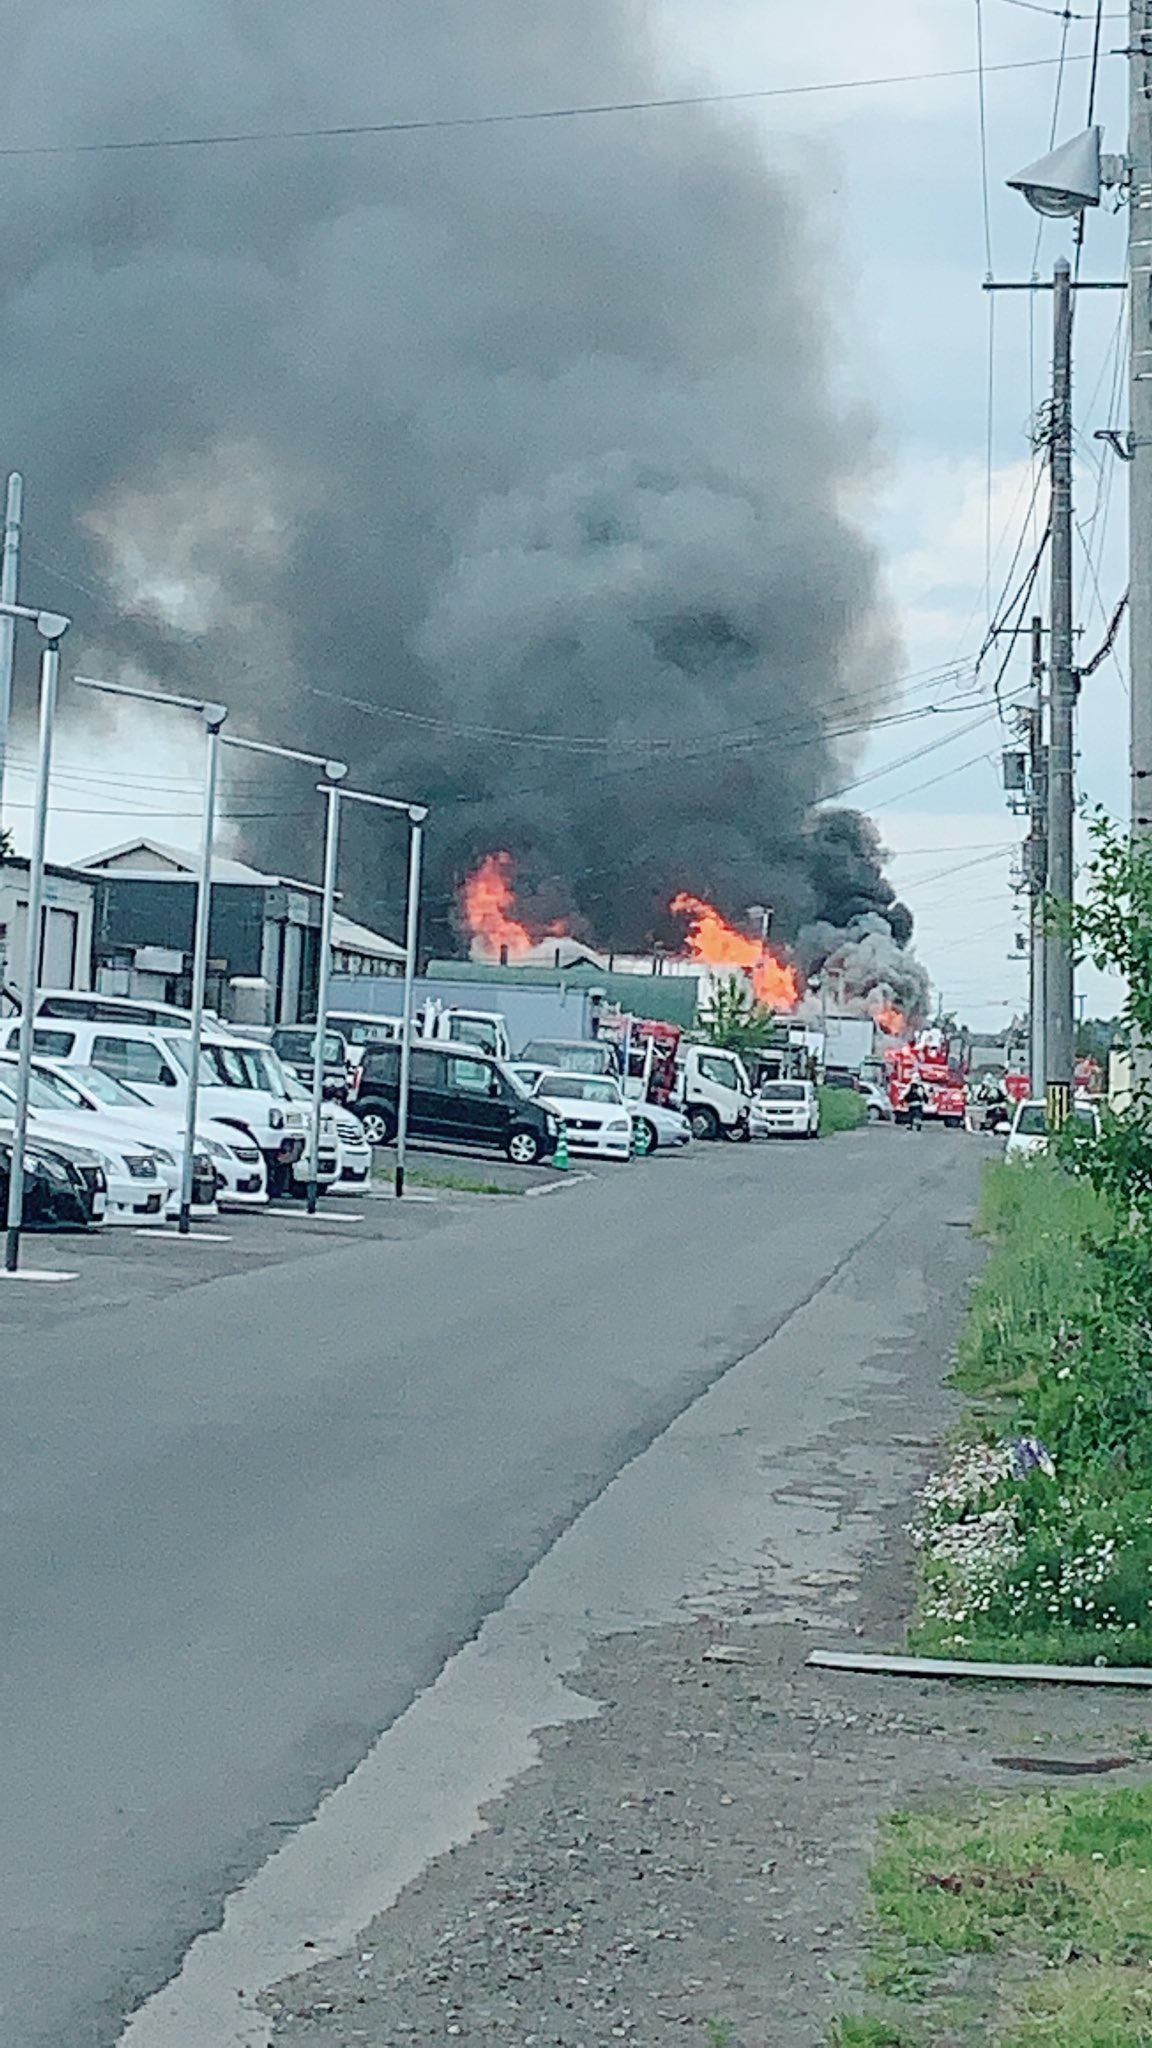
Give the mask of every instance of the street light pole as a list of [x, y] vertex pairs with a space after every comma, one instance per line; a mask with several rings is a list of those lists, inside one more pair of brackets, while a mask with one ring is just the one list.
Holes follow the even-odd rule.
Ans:
[[188, 1085], [186, 1093], [184, 1141], [178, 1233], [183, 1236], [190, 1234], [202, 1032], [211, 910], [211, 878], [221, 729], [228, 713], [225, 706], [213, 703], [200, 707], [205, 729], [205, 767], [202, 804], [201, 839], [197, 886], [193, 957]]
[[320, 948], [312, 1086], [312, 1122], [307, 1192], [307, 1209], [310, 1216], [316, 1213], [319, 1192], [318, 1169], [324, 1094], [324, 1056], [331, 972], [332, 938], [335, 909], [340, 821], [340, 790], [337, 782], [331, 780], [325, 788], [326, 820]]
[[[397, 1120], [397, 1159], [393, 1189], [397, 1198], [404, 1196], [409, 1109], [413, 994], [418, 940], [423, 831], [428, 815], [427, 806], [358, 791], [340, 790], [341, 799], [406, 813], [409, 821], [410, 839], [405, 928], [406, 935]], [[320, 1016], [321, 1025], [326, 1024], [326, 1016]]]
[[11, 1275], [18, 1270], [23, 1213], [27, 1122], [41, 948], [41, 921], [51, 762], [59, 674], [60, 642], [72, 621], [61, 615], [35, 611], [11, 603], [0, 607], [3, 616], [14, 624], [18, 618], [32, 619], [45, 643], [41, 660], [39, 742], [29, 874], [25, 968], [21, 993], [22, 1019], [19, 1040], [6, 1224], [5, 1271]]
[[426, 812], [417, 806], [409, 810], [410, 830], [410, 851], [406, 919], [405, 958], [395, 1175], [394, 1188], [396, 1199], [404, 1196], [410, 1093], [411, 1041], [414, 982], [417, 955], [423, 828]]
[[1064, 914], [1072, 901], [1074, 885], [1074, 716], [1077, 688], [1073, 655], [1072, 503], [1072, 306], [1070, 265], [1061, 256], [1054, 271], [1054, 340], [1050, 443], [1051, 512], [1050, 685], [1048, 773], [1048, 887], [1060, 917], [1048, 923], [1045, 965], [1046, 1023], [1046, 1073], [1053, 1124], [1063, 1123], [1071, 1099], [1074, 1059], [1074, 977], [1071, 937]]
[[316, 1036], [314, 1040], [313, 1078], [307, 1188], [307, 1214], [316, 1214], [319, 1190], [318, 1172], [323, 1114], [323, 1044], [326, 1028], [340, 823], [337, 786], [347, 773], [347, 763], [239, 735], [225, 735], [225, 746], [324, 769], [328, 781], [318, 787], [327, 799], [323, 891], [318, 976]]
[[206, 738], [205, 768], [202, 801], [201, 841], [196, 895], [188, 1066], [178, 1234], [185, 1237], [190, 1234], [203, 1017], [211, 907], [211, 871], [221, 729], [228, 715], [227, 707], [218, 703], [76, 675], [77, 685], [108, 695], [192, 711], [203, 720]]
[[22, 520], [23, 480], [19, 473], [12, 473], [7, 481], [3, 537], [0, 547], [0, 827], [3, 827], [5, 778], [14, 666], [15, 618], [5, 607], [16, 606], [18, 596], [19, 562]]

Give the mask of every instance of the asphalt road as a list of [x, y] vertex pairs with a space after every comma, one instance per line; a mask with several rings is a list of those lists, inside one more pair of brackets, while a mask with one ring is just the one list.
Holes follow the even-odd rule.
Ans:
[[218, 1920], [224, 1897], [306, 1817], [619, 1469], [725, 1370], [765, 1339], [870, 1236], [882, 1261], [886, 1220], [912, 1210], [943, 1229], [972, 1181], [975, 1142], [959, 1135], [868, 1130], [813, 1146], [701, 1147], [693, 1156], [619, 1168], [535, 1201], [474, 1200], [357, 1238], [353, 1226], [301, 1228], [289, 1255], [245, 1265], [242, 1253], [142, 1248], [138, 1258], [205, 1260], [167, 1293], [150, 1265], [138, 1300], [123, 1277], [101, 1293], [88, 1269], [72, 1286], [25, 1291], [0, 1383], [0, 1491], [4, 1552], [0, 1733], [6, 1770], [0, 1862], [0, 2038], [24, 2048], [109, 2048], [132, 2006], [172, 1974], [195, 1934]]

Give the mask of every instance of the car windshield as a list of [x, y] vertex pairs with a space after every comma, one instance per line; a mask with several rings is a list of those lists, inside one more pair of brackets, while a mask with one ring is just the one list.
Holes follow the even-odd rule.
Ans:
[[90, 1113], [92, 1105], [83, 1092], [64, 1077], [40, 1068], [33, 1068], [33, 1076], [43, 1089], [49, 1092], [57, 1105]]
[[537, 1093], [553, 1098], [574, 1099], [618, 1105], [623, 1100], [618, 1085], [607, 1077], [562, 1072], [543, 1075], [538, 1084]]
[[[314, 1056], [315, 1032], [311, 1029], [278, 1032], [275, 1050], [280, 1059], [303, 1063], [311, 1062]], [[335, 1033], [325, 1033], [323, 1052], [323, 1063], [330, 1065], [342, 1063], [344, 1058], [344, 1043]]]
[[[79, 1066], [72, 1071], [86, 1092], [108, 1107], [151, 1108], [147, 1100], [134, 1089], [98, 1068], [91, 1066]], [[67, 1077], [56, 1073], [52, 1078], [58, 1083], [63, 1084]]]
[[[63, 1097], [50, 1086], [34, 1071], [29, 1078], [29, 1103], [32, 1108], [59, 1113], [63, 1107], [70, 1106]], [[0, 1073], [0, 1093], [7, 1101], [14, 1103], [16, 1099], [16, 1066], [10, 1066]]]
[[[202, 1070], [202, 1082], [248, 1090], [261, 1091], [283, 1098], [288, 1094], [286, 1075], [275, 1053], [263, 1046], [206, 1042], [202, 1049], [203, 1061], [207, 1063], [207, 1074]], [[188, 1072], [187, 1054], [182, 1059], [180, 1042], [168, 1040], [169, 1049]]]
[[450, 1037], [452, 1041], [469, 1045], [490, 1054], [495, 1054], [498, 1049], [498, 1032], [493, 1024], [477, 1019], [468, 1019], [457, 1016], [450, 1020]]
[[[232, 1072], [226, 1074], [210, 1055], [220, 1049], [202, 1047], [199, 1069], [199, 1087], [226, 1085], [237, 1087], [254, 1085], [241, 1078], [235, 1078]], [[169, 1039], [165, 1041], [167, 1049], [174, 1061], [186, 1076], [190, 1071], [189, 1045], [186, 1041]]]
[[763, 1085], [760, 1092], [763, 1099], [768, 1101], [801, 1102], [805, 1101], [805, 1084], [801, 1082], [768, 1082]]
[[1019, 1136], [1046, 1136], [1048, 1128], [1046, 1106], [1038, 1102], [1023, 1104], [1018, 1113], [1016, 1124], [1016, 1131]]

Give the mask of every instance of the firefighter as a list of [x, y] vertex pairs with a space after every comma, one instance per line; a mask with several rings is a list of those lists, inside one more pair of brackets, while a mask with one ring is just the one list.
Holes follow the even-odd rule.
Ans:
[[905, 1105], [909, 1128], [918, 1131], [922, 1129], [927, 1098], [925, 1089], [919, 1077], [914, 1077], [908, 1087], [905, 1098]]

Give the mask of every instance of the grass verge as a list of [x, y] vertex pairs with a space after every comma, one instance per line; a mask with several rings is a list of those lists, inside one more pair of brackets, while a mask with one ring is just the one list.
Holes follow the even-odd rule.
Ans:
[[864, 1099], [853, 1090], [820, 1086], [819, 1091], [821, 1136], [858, 1129], [867, 1122], [868, 1111]]
[[971, 1400], [955, 1455], [924, 1491], [912, 1533], [921, 1553], [921, 1589], [911, 1646], [922, 1652], [1000, 1661], [1152, 1664], [1152, 1376], [1147, 1365], [1152, 1316], [1152, 1253], [1123, 1216], [1085, 1182], [1051, 1163], [989, 1168], [981, 1220], [994, 1251], [976, 1287], [953, 1378]]
[[834, 2048], [953, 2048], [972, 2042], [992, 2048], [1147, 2048], [1152, 2042], [1152, 1785], [1061, 1796], [1045, 1793], [986, 1799], [973, 1813], [898, 1813], [887, 1824], [872, 1872], [871, 1960], [868, 1976], [876, 2012], [841, 2017], [829, 2035]]
[[[450, 1171], [436, 1173], [423, 1168], [406, 1168], [407, 1183], [422, 1189], [455, 1191], [484, 1195], [500, 1195], [521, 1196], [525, 1189], [516, 1185], [505, 1185], [497, 1181]], [[391, 1184], [391, 1172], [376, 1176], [384, 1185]]]

